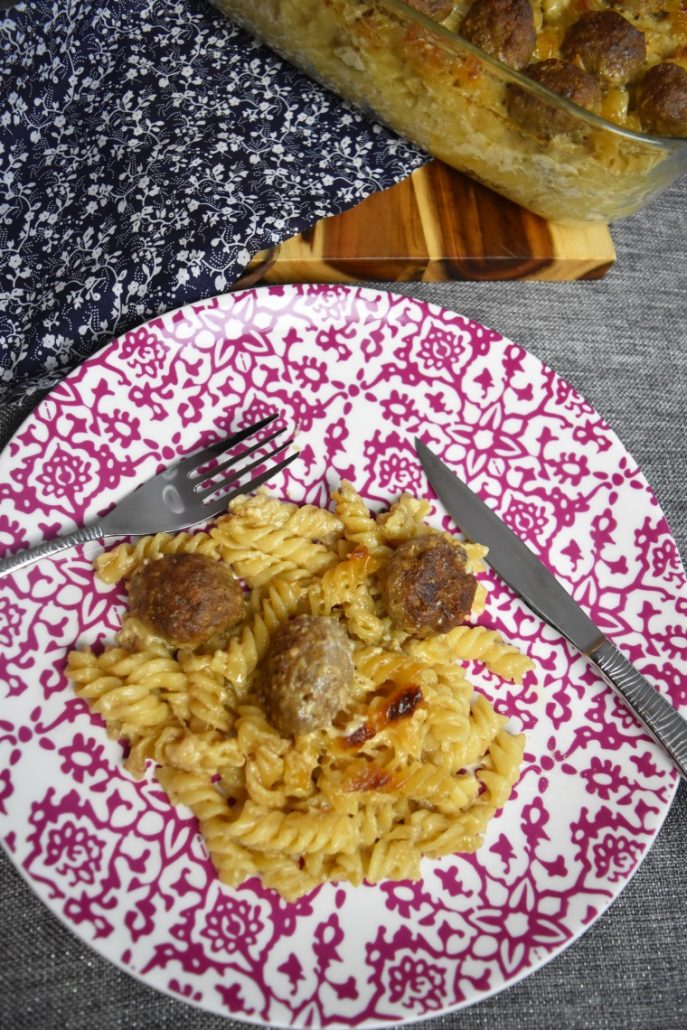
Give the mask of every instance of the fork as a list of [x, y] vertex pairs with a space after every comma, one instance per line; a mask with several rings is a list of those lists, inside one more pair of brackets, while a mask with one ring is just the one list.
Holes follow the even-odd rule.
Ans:
[[153, 533], [180, 530], [204, 521], [224, 510], [233, 498], [253, 490], [271, 478], [297, 458], [299, 452], [294, 452], [248, 480], [242, 481], [242, 477], [276, 456], [293, 442], [293, 436], [250, 463], [236, 468], [245, 458], [275, 441], [285, 430], [279, 429], [260, 439], [236, 455], [218, 459], [231, 448], [254, 435], [278, 418], [275, 414], [262, 419], [232, 435], [229, 439], [213, 444], [188, 456], [172, 467], [161, 472], [128, 494], [104, 517], [71, 533], [62, 535], [31, 548], [0, 559], [0, 576], [60, 551], [85, 542], [110, 536], [141, 536]]

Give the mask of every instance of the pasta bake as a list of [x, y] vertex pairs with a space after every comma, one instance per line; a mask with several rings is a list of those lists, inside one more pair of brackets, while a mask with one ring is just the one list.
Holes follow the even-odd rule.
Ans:
[[687, 108], [687, 15], [680, 0], [387, 0], [263, 0], [258, 5], [241, 0], [214, 0], [215, 5], [304, 70], [440, 159], [548, 219], [563, 221], [609, 221], [634, 212], [678, 177], [687, 165]]
[[264, 492], [234, 500], [229, 511], [204, 531], [150, 536], [114, 547], [96, 558], [96, 574], [107, 583], [128, 582], [129, 605], [116, 640], [100, 649], [84, 647], [68, 654], [68, 674], [78, 695], [104, 719], [109, 735], [125, 742], [125, 767], [139, 778], [150, 764], [172, 803], [192, 810], [220, 879], [231, 887], [255, 877], [291, 901], [329, 880], [359, 884], [421, 878], [421, 860], [479, 848], [490, 820], [506, 802], [519, 775], [525, 737], [509, 731], [505, 719], [468, 679], [468, 666], [475, 661], [505, 680], [520, 681], [534, 664], [495, 631], [474, 620], [486, 609], [486, 590], [477, 578], [487, 549], [475, 543], [463, 542], [428, 525], [429, 503], [404, 494], [382, 513], [373, 513], [353, 486], [344, 480], [333, 494], [333, 510], [284, 502]]

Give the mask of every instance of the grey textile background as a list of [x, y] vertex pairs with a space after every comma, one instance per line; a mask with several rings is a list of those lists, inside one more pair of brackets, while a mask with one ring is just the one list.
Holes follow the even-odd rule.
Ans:
[[[619, 259], [605, 280], [598, 283], [549, 284], [535, 283], [405, 285], [392, 287], [401, 292], [433, 301], [495, 327], [550, 364], [603, 414], [640, 464], [658, 496], [685, 562], [687, 556], [687, 321], [686, 297], [687, 180], [683, 180], [649, 210], [618, 225], [613, 232]], [[580, 940], [542, 969], [508, 990], [471, 1008], [422, 1023], [429, 1030], [578, 1030], [685, 1030], [687, 1023], [687, 785], [682, 785], [655, 845], [629, 885], [607, 913]], [[11, 1030], [231, 1030], [244, 1025], [209, 1015], [155, 992], [107, 964], [67, 931], [34, 896], [2, 853], [0, 867], [0, 1028]], [[4, 444], [23, 414], [21, 403], [0, 413], [0, 444]]]

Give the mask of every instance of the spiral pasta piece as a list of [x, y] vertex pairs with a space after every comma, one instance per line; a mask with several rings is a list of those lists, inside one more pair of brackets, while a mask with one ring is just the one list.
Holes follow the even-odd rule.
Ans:
[[496, 712], [488, 700], [483, 694], [475, 693], [471, 706], [468, 726], [469, 734], [466, 751], [463, 759], [464, 765], [471, 765], [477, 762], [486, 755], [489, 746], [507, 722], [506, 718]]
[[78, 696], [88, 700], [96, 700], [110, 689], [121, 685], [121, 678], [101, 668], [96, 656], [90, 648], [72, 651], [68, 654], [67, 663], [67, 674], [73, 683], [75, 692]]
[[461, 625], [442, 635], [437, 635], [422, 641], [415, 641], [407, 648], [410, 653], [428, 662], [439, 662], [454, 659], [479, 661], [487, 668], [502, 678], [520, 683], [525, 673], [534, 668], [534, 664], [527, 656], [523, 655], [512, 645], [504, 641], [498, 632], [482, 626], [471, 626]]
[[167, 743], [162, 754], [164, 764], [190, 772], [199, 771], [214, 774], [228, 766], [233, 767], [240, 767], [244, 765], [245, 757], [240, 751], [235, 740], [210, 730], [200, 733], [187, 732]]
[[226, 827], [231, 817], [231, 810], [226, 801], [215, 788], [210, 777], [206, 775], [184, 771], [163, 765], [157, 772], [158, 780], [174, 804], [188, 807], [197, 819], [211, 858], [221, 881], [230, 886], [236, 886], [257, 871], [250, 853], [226, 832]]
[[423, 499], [417, 499], [405, 492], [400, 498], [391, 505], [388, 511], [378, 516], [376, 522], [383, 538], [394, 545], [399, 545], [417, 536], [426, 534], [429, 530], [425, 520], [430, 510], [430, 503]]
[[429, 664], [410, 655], [371, 646], [357, 648], [354, 653], [354, 661], [358, 671], [376, 686], [390, 680], [403, 686], [435, 682], [436, 674]]
[[104, 717], [112, 735], [129, 735], [164, 723], [170, 719], [170, 708], [159, 696], [160, 676], [145, 676], [146, 660], [137, 661], [138, 656], [124, 655], [120, 661], [110, 661], [107, 654], [99, 658], [88, 648], [83, 651], [71, 652], [68, 659], [67, 671], [74, 684], [75, 693], [88, 702], [91, 709]]
[[153, 762], [157, 767], [165, 762], [168, 745], [180, 739], [184, 733], [183, 727], [175, 720], [162, 725], [157, 726], [150, 730], [145, 730], [132, 736], [129, 751], [124, 761], [124, 767], [133, 776], [138, 779], [144, 776], [148, 762]]
[[182, 669], [186, 676], [186, 688], [188, 696], [188, 708], [191, 725], [195, 729], [211, 729], [227, 733], [231, 725], [231, 718], [227, 707], [228, 693], [224, 677], [212, 668], [212, 660], [210, 655], [197, 655], [190, 651], [180, 654], [179, 661]]
[[466, 811], [450, 818], [440, 813], [420, 809], [412, 814], [409, 821], [412, 829], [414, 845], [426, 855], [433, 858], [456, 853], [472, 853], [483, 844], [484, 834], [489, 818], [489, 810], [476, 804]]
[[384, 880], [420, 880], [420, 865], [421, 853], [406, 840], [396, 840], [387, 838], [380, 839], [373, 847], [367, 865], [365, 876], [366, 881], [370, 883], [378, 883]]
[[384, 621], [377, 613], [375, 602], [366, 583], [362, 583], [355, 587], [351, 597], [344, 600], [342, 606], [349, 632], [352, 637], [371, 645], [379, 644], [387, 634], [387, 626]]
[[318, 542], [326, 546], [332, 546], [340, 536], [343, 530], [342, 523], [335, 514], [312, 504], [304, 504], [293, 511], [289, 516], [284, 526], [284, 530], [292, 535]]
[[330, 812], [313, 813], [297, 811], [285, 812], [277, 810], [266, 809], [252, 801], [247, 801], [238, 817], [228, 824], [226, 831], [231, 838], [241, 842], [243, 846], [259, 849], [263, 851], [274, 851], [298, 857], [326, 849], [334, 853], [350, 850], [356, 845], [355, 824], [348, 816]]
[[298, 509], [297, 505], [291, 502], [283, 501], [273, 496], [265, 488], [259, 488], [254, 495], [241, 494], [229, 503], [229, 513], [215, 520], [218, 527], [230, 522], [235, 522], [239, 521], [249, 526], [266, 526], [274, 528], [282, 527]]
[[208, 533], [200, 532], [195, 533], [181, 532], [173, 535], [161, 532], [154, 535], [141, 537], [135, 544], [123, 543], [95, 558], [96, 573], [103, 582], [113, 584], [130, 577], [141, 565], [162, 555], [181, 553], [200, 553], [215, 559], [219, 558], [219, 549]]
[[356, 592], [365, 584], [368, 577], [376, 568], [377, 564], [364, 545], [358, 545], [355, 549], [334, 565], [326, 569], [319, 578], [312, 583], [309, 590], [310, 609], [314, 615], [329, 615], [337, 607], [349, 609], [356, 596]]
[[248, 698], [245, 703], [238, 706], [238, 717], [235, 729], [240, 748], [246, 754], [250, 754], [260, 747], [269, 747], [280, 755], [289, 748], [289, 741], [278, 733], [268, 721], [263, 710], [254, 698]]
[[256, 867], [265, 886], [275, 890], [287, 901], [296, 901], [304, 894], [316, 889], [323, 881], [323, 877], [310, 871], [308, 860], [314, 856], [306, 855], [304, 859], [264, 857], [256, 854], [255, 859]]
[[338, 490], [332, 493], [336, 514], [343, 524], [345, 539], [355, 546], [360, 545], [364, 546], [370, 554], [380, 561], [390, 556], [391, 550], [373, 516], [362, 498], [351, 484], [343, 480]]
[[299, 579], [284, 576], [275, 578], [270, 584], [260, 611], [256, 612], [250, 624], [244, 625], [237, 636], [232, 637], [225, 649], [215, 651], [210, 668], [231, 683], [239, 698], [245, 696], [249, 679], [266, 652], [275, 629], [297, 613], [304, 595], [304, 587]]
[[116, 639], [118, 646], [131, 653], [147, 652], [163, 656], [171, 656], [171, 647], [162, 637], [155, 633], [137, 617], [127, 613], [124, 618], [120, 629], [117, 634]]
[[[228, 520], [211, 530], [211, 536], [216, 543], [224, 560], [235, 566], [239, 570], [246, 569], [249, 556], [262, 556], [266, 567], [277, 565], [287, 568], [301, 568], [313, 573], [320, 572], [336, 562], [337, 554], [321, 543], [299, 536], [290, 535], [287, 523], [277, 530], [267, 526], [250, 526]], [[240, 570], [239, 574], [252, 586], [256, 574], [254, 570], [251, 579]]]
[[259, 490], [254, 496], [242, 495], [230, 503], [230, 516], [219, 520], [218, 525], [231, 520], [243, 522], [246, 526], [280, 528], [292, 535], [333, 544], [341, 534], [343, 528], [341, 523], [334, 513], [312, 504], [298, 505], [276, 499], [263, 490]]
[[511, 734], [501, 729], [489, 745], [484, 766], [477, 773], [477, 777], [487, 789], [488, 801], [494, 811], [502, 807], [508, 799], [516, 779], [524, 749], [525, 739], [523, 734]]

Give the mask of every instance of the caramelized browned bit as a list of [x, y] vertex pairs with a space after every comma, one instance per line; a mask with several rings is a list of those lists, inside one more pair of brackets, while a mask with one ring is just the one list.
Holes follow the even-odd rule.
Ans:
[[643, 78], [637, 90], [637, 109], [643, 128], [647, 131], [665, 136], [687, 136], [687, 71], [674, 63], [667, 62], [652, 66]]
[[195, 647], [241, 621], [244, 616], [245, 604], [241, 587], [227, 566], [204, 555], [196, 553], [182, 553], [163, 556], [139, 568], [132, 576], [128, 585], [131, 613], [136, 616], [151, 630], [164, 638], [172, 645]]
[[384, 717], [388, 725], [389, 724], [407, 716], [412, 715], [422, 698], [422, 693], [420, 687], [404, 687], [389, 698], [384, 710]]
[[360, 792], [385, 789], [389, 790], [393, 788], [394, 780], [392, 773], [382, 768], [373, 762], [361, 760], [351, 765], [344, 774], [342, 780], [342, 788], [348, 792]]
[[355, 547], [343, 560], [349, 564], [352, 573], [356, 579], [362, 580], [376, 571], [379, 565], [379, 560], [369, 552], [368, 548], [363, 544], [357, 544]]
[[[601, 92], [597, 79], [570, 63], [553, 58], [528, 66], [523, 73], [534, 81], [585, 109], [598, 113], [601, 102]], [[550, 137], [559, 133], [576, 132], [579, 124], [576, 118], [554, 102], [550, 102], [521, 86], [513, 83], [508, 85], [506, 96], [507, 109], [512, 118], [525, 127], [545, 137]]]
[[347, 700], [354, 673], [351, 642], [344, 629], [334, 618], [314, 616], [303, 614], [295, 617], [280, 627], [274, 634], [268, 651], [259, 671], [258, 695], [270, 722], [282, 735], [289, 736], [308, 732], [328, 725]]
[[580, 67], [585, 71], [613, 84], [619, 84], [629, 81], [639, 72], [646, 58], [646, 46], [643, 33], [616, 11], [588, 11], [567, 29], [561, 48], [562, 56]]
[[453, 544], [440, 534], [428, 534], [408, 540], [396, 550], [384, 571], [382, 586], [387, 610], [395, 625], [419, 637], [446, 632], [463, 622], [471, 610], [476, 590], [476, 580], [465, 568], [466, 556], [463, 549]]
[[462, 20], [459, 31], [463, 37], [489, 54], [515, 69], [520, 69], [526, 65], [533, 53], [536, 41], [536, 33], [532, 9], [528, 0], [475, 0]]
[[385, 697], [381, 705], [371, 710], [366, 721], [354, 731], [342, 740], [343, 748], [359, 748], [379, 732], [398, 720], [412, 716], [416, 709], [423, 699], [422, 690], [417, 686], [396, 686], [391, 680], [382, 684], [381, 690], [392, 688], [391, 692]]
[[376, 734], [376, 730], [370, 723], [365, 722], [354, 731], [343, 739], [343, 744], [345, 748], [359, 748]]
[[405, 0], [409, 6], [433, 20], [440, 22], [447, 18], [451, 13], [453, 9], [453, 0]]

